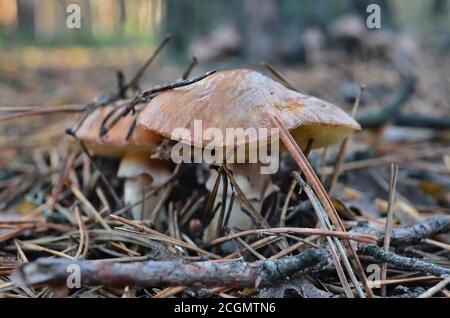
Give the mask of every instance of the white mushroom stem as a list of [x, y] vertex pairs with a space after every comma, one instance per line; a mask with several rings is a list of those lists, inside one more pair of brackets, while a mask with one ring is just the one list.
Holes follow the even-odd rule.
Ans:
[[[226, 166], [233, 172], [233, 176], [237, 184], [249, 200], [256, 208], [260, 208], [265, 199], [278, 188], [272, 183], [270, 174], [261, 174], [260, 169], [260, 164], [230, 164]], [[247, 230], [251, 228], [253, 222], [250, 216], [244, 212], [244, 204], [236, 195], [227, 226], [232, 229]], [[215, 238], [221, 211], [217, 211], [215, 215], [205, 230], [204, 235], [204, 239], [208, 241]], [[217, 171], [212, 170], [206, 184], [207, 190], [212, 191], [218, 175]], [[221, 178], [214, 206], [222, 202], [223, 187], [223, 183]], [[231, 195], [232, 191], [231, 182], [228, 182], [227, 197], [225, 212], [227, 212], [231, 201]]]
[[171, 173], [163, 161], [150, 158], [150, 153], [142, 151], [128, 151], [121, 160], [117, 176], [125, 179], [124, 186], [124, 201], [126, 205], [133, 205], [142, 200], [142, 204], [137, 204], [131, 208], [132, 215], [135, 220], [142, 220], [148, 218], [162, 197], [164, 191], [159, 191], [153, 195], [143, 200], [146, 194], [153, 189], [158, 187], [170, 178]]

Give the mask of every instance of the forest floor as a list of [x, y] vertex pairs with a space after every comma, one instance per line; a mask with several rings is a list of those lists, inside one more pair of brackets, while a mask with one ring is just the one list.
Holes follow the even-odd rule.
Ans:
[[[211, 297], [420, 297], [449, 297], [450, 249], [450, 93], [449, 89], [450, 57], [424, 51], [412, 71], [400, 71], [387, 61], [378, 59], [362, 60], [344, 57], [336, 64], [333, 58], [319, 65], [280, 67], [285, 81], [307, 93], [337, 104], [350, 113], [360, 93], [360, 83], [365, 85], [356, 117], [364, 129], [351, 137], [345, 146], [337, 145], [308, 153], [308, 160], [326, 190], [321, 196], [315, 183], [292, 175], [300, 163], [287, 154], [283, 155], [280, 171], [272, 177], [277, 188], [257, 210], [270, 227], [241, 234], [233, 229], [213, 241], [205, 242], [193, 219], [202, 220], [208, 209], [211, 195], [204, 185], [209, 166], [199, 164], [173, 165], [173, 178], [159, 190], [165, 193], [159, 207], [163, 216], [158, 225], [132, 220], [128, 209], [113, 200], [109, 186], [122, 197], [123, 180], [116, 177], [117, 160], [99, 157], [90, 158], [71, 141], [65, 130], [73, 126], [79, 115], [75, 112], [55, 112], [59, 105], [83, 105], [116, 87], [116, 70], [121, 69], [129, 79], [148, 54], [140, 51], [123, 64], [114, 63], [114, 54], [104, 63], [70, 63], [84, 54], [79, 52], [52, 66], [38, 67], [0, 58], [0, 297]], [[148, 70], [139, 85], [143, 89], [182, 78], [183, 69], [166, 67], [160, 62]], [[91, 275], [83, 278], [83, 286], [75, 289], [60, 287], [68, 274], [64, 270], [72, 262]], [[28, 106], [52, 107], [48, 113], [31, 117]], [[210, 66], [200, 65], [191, 73], [197, 75], [208, 70]], [[229, 241], [234, 243], [232, 251], [220, 245]], [[163, 283], [146, 275], [166, 276]], [[327, 200], [331, 202], [336, 214], [326, 210]], [[258, 63], [257, 70], [272, 74]], [[109, 185], [101, 178], [105, 175]]]

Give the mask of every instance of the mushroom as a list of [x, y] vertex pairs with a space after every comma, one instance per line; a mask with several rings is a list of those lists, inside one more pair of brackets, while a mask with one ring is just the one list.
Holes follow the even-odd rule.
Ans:
[[133, 117], [129, 116], [121, 117], [108, 131], [104, 136], [100, 136], [100, 129], [105, 120], [112, 121], [114, 116], [119, 115], [119, 111], [115, 111], [114, 115], [107, 119], [107, 117], [115, 108], [120, 109], [124, 105], [111, 105], [96, 110], [89, 115], [84, 121], [76, 133], [77, 138], [83, 141], [87, 148], [95, 154], [101, 156], [121, 158], [117, 176], [125, 179], [124, 184], [124, 202], [128, 205], [132, 205], [131, 210], [133, 218], [137, 220], [141, 220], [147, 218], [160, 199], [163, 191], [159, 191], [154, 195], [147, 198], [140, 204], [136, 205], [137, 202], [141, 201], [145, 193], [160, 186], [167, 181], [171, 174], [165, 163], [161, 160], [151, 158], [152, 154], [163, 139], [163, 136], [157, 134], [136, 126], [130, 138], [127, 139], [127, 134], [133, 122]]
[[[247, 164], [228, 164], [227, 167], [233, 174], [235, 181], [251, 203], [258, 207], [269, 196], [278, 190], [277, 186], [273, 184], [269, 174], [260, 174], [260, 164]], [[238, 197], [231, 208], [228, 223], [228, 227], [235, 228], [242, 230], [249, 229], [252, 224], [252, 218], [243, 211], [245, 207]], [[205, 230], [204, 235], [205, 240], [210, 240], [215, 237], [220, 217], [218, 212], [216, 213]], [[219, 175], [216, 170], [212, 170], [206, 184], [206, 188], [212, 193], [214, 186], [216, 180]], [[215, 199], [214, 206], [222, 203], [222, 195], [219, 194], [224, 192], [222, 178], [219, 183], [218, 194]], [[229, 206], [231, 202], [232, 188], [230, 182], [228, 182], [227, 196], [225, 209], [228, 213]]]
[[362, 18], [358, 14], [350, 13], [339, 17], [330, 25], [329, 30], [331, 37], [337, 42], [345, 47], [351, 51], [352, 50], [361, 48], [364, 38], [367, 34], [367, 28]]
[[[205, 148], [210, 145], [210, 140], [202, 138], [205, 131], [211, 128], [221, 131], [225, 136], [227, 128], [257, 129], [264, 128], [270, 129], [274, 127], [267, 115], [275, 116], [290, 130], [293, 137], [300, 147], [304, 149], [310, 140], [313, 139], [312, 148], [318, 148], [339, 142], [354, 131], [360, 129], [359, 124], [350, 116], [336, 106], [320, 99], [291, 90], [266, 76], [255, 71], [244, 69], [237, 69], [226, 71], [218, 72], [192, 85], [171, 90], [161, 94], [154, 98], [138, 117], [138, 124], [156, 133], [188, 145]], [[251, 168], [250, 162], [242, 166], [233, 166], [234, 176], [238, 181], [241, 175], [243, 180], [247, 179], [260, 200], [264, 198], [264, 182], [267, 177]], [[235, 149], [236, 144], [234, 139], [224, 138], [221, 143], [215, 139], [215, 147], [221, 147], [225, 149]], [[229, 222], [229, 226], [243, 228], [249, 226], [236, 214], [230, 220], [238, 220], [236, 225]], [[246, 136], [245, 145], [259, 143], [259, 136]], [[173, 135], [173, 131], [178, 128], [188, 129], [189, 134]], [[194, 131], [195, 120], [201, 120], [201, 133]], [[247, 189], [243, 192], [247, 195], [254, 192]]]

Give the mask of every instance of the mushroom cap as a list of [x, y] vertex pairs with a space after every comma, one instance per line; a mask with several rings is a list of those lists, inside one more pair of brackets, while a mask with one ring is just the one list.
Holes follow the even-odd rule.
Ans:
[[349, 13], [341, 16], [336, 19], [331, 25], [329, 29], [332, 37], [338, 40], [351, 40], [359, 42], [363, 41], [365, 36], [367, 33], [367, 27], [362, 18], [358, 15], [353, 13]]
[[84, 121], [76, 133], [76, 136], [82, 140], [86, 145], [90, 149], [96, 154], [106, 156], [121, 157], [127, 151], [143, 150], [150, 151], [154, 150], [158, 144], [162, 141], [163, 136], [159, 135], [140, 126], [136, 126], [131, 137], [127, 140], [126, 136], [133, 121], [133, 117], [129, 115], [121, 118], [104, 136], [100, 136], [100, 127], [102, 122], [113, 109], [117, 107], [117, 111], [108, 119], [107, 124], [111, 123], [111, 120], [123, 110], [118, 108], [126, 104], [117, 104], [99, 108], [92, 112]]
[[[289, 89], [268, 77], [255, 71], [244, 69], [236, 69], [216, 73], [202, 80], [191, 85], [171, 90], [161, 94], [154, 98], [141, 113], [138, 118], [139, 125], [166, 137], [198, 147], [203, 147], [211, 145], [211, 141], [217, 142], [213, 147], [231, 147], [246, 143], [253, 143], [257, 141], [260, 135], [250, 136], [243, 140], [235, 142], [233, 138], [226, 138], [226, 128], [255, 128], [257, 133], [259, 128], [275, 128], [267, 115], [270, 114], [280, 119], [288, 129], [292, 131], [294, 137], [300, 146], [304, 146], [309, 138], [314, 138], [314, 148], [322, 147], [337, 142], [353, 131], [360, 129], [359, 124], [351, 117], [338, 107], [315, 97], [305, 95]], [[202, 133], [209, 128], [218, 128], [224, 136], [222, 141], [204, 139], [201, 134], [194, 134], [194, 120], [202, 120]], [[172, 132], [177, 128], [187, 128], [191, 136], [172, 136]]]

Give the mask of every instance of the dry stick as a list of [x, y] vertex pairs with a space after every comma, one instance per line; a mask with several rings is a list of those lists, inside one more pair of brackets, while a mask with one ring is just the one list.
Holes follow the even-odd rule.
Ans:
[[[384, 190], [389, 193], [389, 182], [388, 182], [381, 176], [372, 169], [369, 169], [368, 172], [369, 174], [380, 187]], [[396, 191], [395, 195], [397, 196], [399, 200], [411, 206], [415, 205], [403, 195], [397, 191]]]
[[103, 172], [97, 164], [92, 156], [89, 152], [83, 141], [75, 135], [75, 133], [71, 130], [69, 129], [65, 132], [70, 135], [76, 140], [79, 145], [81, 149], [86, 155], [93, 166], [96, 169], [105, 185], [118, 206], [121, 207], [122, 203], [113, 187], [108, 180]]
[[[440, 234], [450, 232], [450, 216], [440, 216], [438, 217], [432, 218], [412, 226], [400, 228], [396, 228], [391, 231], [390, 245], [411, 245], [419, 243], [424, 239]], [[376, 243], [381, 246], [384, 241], [384, 235], [383, 231], [365, 226], [360, 226], [353, 229], [352, 232], [371, 234], [379, 238]]]
[[59, 172], [58, 175], [57, 180], [52, 190], [52, 202], [56, 202], [59, 196], [63, 189], [64, 183], [72, 168], [72, 166], [75, 160], [76, 154], [76, 150], [73, 150], [69, 149], [64, 156], [63, 162]]
[[103, 206], [103, 211], [111, 212], [111, 208], [109, 202], [108, 202], [106, 197], [102, 189], [98, 186], [96, 186], [95, 189], [96, 194], [99, 200]]
[[[395, 197], [396, 189], [396, 185], [398, 173], [398, 166], [391, 163], [390, 172], [389, 197], [387, 214], [385, 228], [384, 244], [383, 248], [387, 253], [389, 250], [391, 234], [391, 230], [393, 225], [394, 209], [393, 209]], [[387, 269], [388, 263], [384, 262], [381, 269], [381, 280], [387, 280]], [[384, 284], [381, 288], [381, 296], [386, 298], [386, 287]]]
[[233, 190], [230, 197], [230, 201], [226, 215], [224, 219], [223, 226], [224, 228], [228, 225], [234, 203], [235, 197], [235, 191]]
[[273, 235], [274, 234], [286, 234], [288, 233], [302, 235], [314, 235], [325, 236], [338, 237], [343, 239], [352, 240], [363, 243], [373, 243], [376, 239], [376, 237], [369, 235], [355, 235], [356, 233], [345, 232], [332, 230], [312, 228], [286, 227], [284, 228], [278, 228], [256, 229], [249, 230], [243, 231], [227, 235], [213, 240], [209, 243], [212, 246], [223, 243], [230, 240], [245, 236], [261, 234]]
[[367, 128], [374, 128], [379, 127], [389, 121], [395, 121], [400, 113], [400, 109], [412, 95], [415, 89], [417, 81], [416, 77], [411, 75], [402, 80], [401, 86], [397, 94], [393, 97], [391, 101], [380, 110], [376, 112], [360, 112], [356, 118], [362, 127]]
[[220, 171], [219, 175], [222, 179], [223, 186], [222, 197], [221, 209], [220, 212], [217, 226], [216, 231], [216, 237], [219, 237], [223, 235], [224, 229], [224, 223], [223, 223], [227, 216], [225, 215], [226, 211], [227, 196], [228, 188], [228, 179], [226, 174], [222, 171]]
[[289, 203], [294, 191], [297, 184], [297, 182], [294, 178], [292, 181], [289, 189], [284, 203], [282, 209], [280, 219], [280, 227], [285, 227], [286, 215], [287, 210]]
[[132, 122], [129, 127], [126, 135], [126, 140], [129, 140], [131, 138], [134, 131], [137, 125], [137, 114], [135, 114]]
[[173, 296], [182, 291], [186, 289], [187, 288], [183, 286], [179, 286], [177, 287], [169, 287], [161, 291], [152, 297], [153, 298], [167, 298]]
[[[280, 227], [285, 227], [286, 216], [289, 203], [294, 191], [297, 184], [297, 182], [294, 178], [292, 181], [285, 200], [284, 204], [283, 204], [280, 216]], [[286, 239], [284, 237], [283, 239], [283, 243], [285, 246], [285, 248], [288, 248], [288, 244]]]
[[146, 237], [150, 237], [153, 239], [158, 240], [159, 237], [161, 240], [170, 244], [177, 245], [196, 252], [204, 254], [214, 259], [220, 259], [222, 258], [213, 253], [204, 250], [193, 245], [176, 239], [149, 228], [144, 225], [134, 221], [129, 220], [119, 216], [114, 215], [110, 215], [113, 219], [127, 225], [131, 226], [137, 230], [137, 232], [131, 231], [127, 229], [121, 228], [115, 228], [118, 230], [128, 232]]
[[430, 276], [426, 275], [428, 276], [423, 276], [408, 278], [410, 277], [396, 279], [384, 280], [375, 280], [370, 282], [370, 285], [375, 287], [378, 286], [387, 285], [394, 285], [405, 284], [421, 282], [432, 282], [440, 280], [439, 279], [439, 278], [434, 276]]
[[198, 61], [196, 57], [194, 56], [193, 56], [191, 61], [187, 69], [183, 72], [182, 79], [182, 80], [186, 80], [189, 76], [193, 69], [196, 65]]
[[[345, 232], [345, 228], [336, 211], [328, 195], [324, 189], [313, 169], [300, 149], [281, 121], [280, 121], [275, 117], [269, 114], [269, 118], [275, 126], [279, 128], [280, 132], [280, 136], [284, 144], [291, 154], [302, 172], [318, 197], [335, 227], [340, 230]], [[351, 255], [353, 256], [355, 264], [359, 272], [365, 291], [370, 299], [374, 296], [372, 291], [369, 285], [362, 265], [353, 247], [346, 241], [346, 245]], [[342, 257], [347, 257], [346, 255], [342, 255]]]
[[210, 218], [211, 212], [214, 208], [214, 204], [217, 194], [220, 183], [221, 175], [219, 172], [218, 174], [214, 184], [203, 213], [202, 220], [202, 224], [204, 229], [206, 228], [212, 218]]
[[[119, 105], [115, 107], [114, 107], [110, 110], [108, 112], [102, 120], [100, 124], [99, 131], [99, 136], [102, 137], [107, 134], [107, 133], [110, 128], [107, 128], [106, 125], [107, 123], [114, 114], [118, 111], [128, 105], [124, 104], [123, 105]], [[123, 116], [115, 116], [117, 117], [113, 119], [113, 122], [118, 121]], [[111, 127], [114, 125], [112, 124], [109, 126]]]
[[76, 204], [74, 208], [75, 212], [75, 215], [78, 223], [79, 229], [79, 241], [78, 248], [75, 255], [75, 258], [79, 258], [82, 255], [84, 248], [85, 237], [84, 236], [85, 233], [84, 228], [84, 223], [82, 219], [78, 205]]
[[[139, 95], [134, 98], [127, 108], [122, 114], [122, 116], [126, 116], [130, 111], [134, 113], [135, 111], [135, 106], [140, 103], [144, 103], [149, 101], [159, 93], [169, 90], [190, 85], [202, 80], [207, 77], [215, 73], [217, 71], [213, 70], [208, 72], [204, 74], [191, 79], [181, 80], [169, 83], [166, 83], [161, 85], [157, 85]], [[118, 120], [111, 125], [110, 124], [109, 130], [116, 124]], [[86, 119], [83, 117], [82, 121]], [[80, 124], [76, 127], [79, 128]]]
[[[26, 255], [20, 245], [18, 240], [14, 240], [14, 243], [17, 250], [18, 254], [22, 260], [23, 262], [28, 263], [29, 261]], [[0, 263], [1, 265], [1, 261]]]
[[441, 267], [441, 266], [427, 262], [412, 258], [401, 256], [396, 254], [392, 252], [387, 252], [375, 245], [368, 245], [366, 246], [361, 246], [358, 251], [362, 254], [371, 256], [381, 261], [390, 263], [404, 269], [413, 271], [417, 271], [422, 273], [429, 274], [440, 277], [446, 275], [450, 275], [450, 269]]
[[[83, 105], [64, 105], [62, 106], [43, 107], [35, 106], [26, 107], [30, 109], [29, 111], [24, 111], [18, 110], [17, 113], [12, 114], [8, 115], [0, 116], [0, 122], [13, 120], [15, 119], [32, 116], [37, 116], [47, 114], [53, 114], [63, 112], [79, 112], [83, 111]], [[6, 111], [10, 111], [10, 107], [8, 107]], [[4, 111], [0, 109], [0, 112]]]
[[205, 200], [206, 194], [205, 196], [201, 196], [198, 200], [194, 201], [196, 202], [190, 206], [183, 215], [180, 222], [181, 226], [184, 226], [187, 222], [191, 220], [193, 215], [203, 204]]
[[450, 275], [443, 280], [434, 286], [429, 289], [425, 292], [418, 296], [418, 298], [429, 298], [442, 289], [446, 287], [446, 285], [450, 284]]
[[[398, 164], [412, 160], [430, 158], [447, 154], [450, 152], [450, 147], [440, 147], [424, 151], [424, 149], [406, 152], [399, 154], [390, 155], [382, 157], [374, 158], [363, 160], [348, 162], [343, 164], [341, 168], [341, 172], [345, 172], [353, 170], [364, 169], [371, 167], [380, 166], [392, 163], [393, 162]], [[332, 167], [326, 166], [323, 172], [326, 176], [327, 175], [332, 173]]]
[[303, 93], [303, 91], [301, 90], [289, 81], [286, 77], [282, 75], [283, 74], [272, 65], [266, 62], [261, 62], [262, 65], [279, 81], [285, 86], [290, 89], [295, 91]]
[[67, 111], [68, 112], [75, 111], [73, 112], [81, 111], [83, 105], [75, 104], [66, 104], [66, 105], [44, 106], [0, 106], [0, 112], [16, 112], [14, 113], [20, 112], [39, 111], [48, 112], [52, 112], [54, 111], [59, 112], [59, 111], [63, 112]]
[[61, 252], [44, 247], [33, 243], [27, 242], [23, 242], [19, 243], [22, 244], [22, 248], [25, 250], [33, 251], [44, 252], [60, 257], [70, 259], [74, 259], [74, 257], [73, 257], [62, 252]]
[[[89, 233], [86, 227], [86, 225], [83, 221], [81, 217], [81, 212], [79, 216], [79, 221], [81, 221], [81, 223], [79, 223], [80, 228], [81, 229], [79, 230], [84, 232], [84, 247], [81, 254], [82, 257], [85, 258], [89, 250]], [[121, 246], [125, 247], [126, 246], [122, 243], [118, 244], [113, 242], [109, 242], [112, 243], [119, 245], [117, 246]], [[82, 245], [81, 243], [80, 241], [80, 245]], [[121, 244], [123, 245], [120, 245]]]
[[222, 286], [238, 288], [247, 287], [261, 287], [268, 286], [278, 283], [286, 277], [290, 276], [300, 271], [314, 266], [326, 264], [328, 255], [327, 251], [323, 249], [312, 249], [303, 253], [278, 260], [268, 260], [251, 263], [238, 261], [222, 262], [207, 261], [203, 262], [187, 263], [175, 261], [151, 261], [124, 263], [78, 261], [69, 261], [61, 259], [52, 259], [44, 258], [28, 264], [14, 271], [11, 277], [14, 283], [18, 285], [43, 285], [60, 286], [65, 284], [68, 276], [67, 266], [74, 264], [79, 266], [82, 285], [100, 285], [122, 287], [129, 285], [135, 285], [147, 288], [153, 288], [165, 286], [192, 286], [201, 287]]
[[159, 93], [164, 91], [173, 89], [181, 87], [188, 86], [200, 81], [213, 74], [217, 71], [213, 70], [212, 71], [206, 72], [206, 73], [191, 79], [182, 80], [173, 82], [174, 83], [168, 83], [161, 85], [154, 86], [154, 87], [142, 93], [141, 98], [141, 100], [145, 101], [149, 98], [151, 98], [153, 94]]
[[153, 210], [149, 218], [150, 225], [151, 224], [155, 224], [155, 223], [159, 216], [166, 201], [169, 197], [172, 191], [176, 184], [176, 182], [171, 182], [165, 190], [161, 198]]
[[101, 96], [95, 99], [91, 102], [85, 105], [82, 109], [85, 113], [75, 126], [73, 130], [74, 134], [79, 129], [91, 112], [100, 107], [103, 107], [123, 98], [126, 94], [126, 92], [129, 88], [136, 87], [139, 80], [144, 72], [153, 61], [162, 49], [168, 42], [170, 39], [170, 35], [166, 35], [153, 53], [150, 57], [135, 74], [130, 82], [114, 89], [109, 93]]
[[279, 252], [278, 253], [271, 256], [270, 259], [275, 259], [283, 257], [290, 254], [291, 253], [298, 249], [302, 246], [306, 244], [307, 244], [317, 249], [318, 245], [311, 242], [309, 240], [317, 239], [319, 237], [317, 236], [311, 236], [299, 242], [289, 246], [288, 248]]
[[166, 34], [156, 49], [153, 53], [137, 72], [135, 74], [129, 82], [125, 85], [124, 89], [126, 90], [133, 87], [137, 86], [138, 82], [146, 70], [159, 54], [161, 51], [171, 39], [171, 35], [170, 34]]
[[[328, 188], [328, 192], [331, 195], [339, 177], [342, 164], [345, 158], [346, 148], [348, 143], [350, 139], [350, 137], [346, 137], [341, 143], [337, 158], [334, 165], [333, 172], [330, 178]], [[352, 117], [354, 118], [359, 107], [360, 101], [362, 97], [365, 87], [366, 86], [362, 85], [361, 84], [359, 92], [354, 104], [352, 111]]]
[[[237, 243], [238, 242], [245, 248], [254, 256], [260, 260], [265, 260], [268, 259], [259, 253], [248, 244], [241, 238], [236, 238]], [[237, 251], [240, 253], [239, 247]]]
[[450, 252], [450, 244], [448, 244], [438, 241], [430, 239], [424, 239], [424, 243], [437, 247], [438, 247], [447, 251], [448, 252]]
[[[301, 189], [304, 189], [313, 206], [317, 216], [320, 222], [322, 227], [326, 229], [332, 230], [332, 227], [328, 220], [327, 215], [322, 206], [320, 202], [316, 197], [314, 193], [310, 187], [305, 183], [298, 172], [294, 171], [293, 175], [299, 184]], [[357, 292], [359, 297], [365, 298], [365, 296], [359, 285], [357, 279], [352, 270], [350, 263], [346, 257], [342, 257], [343, 262], [346, 269], [355, 288]], [[327, 240], [332, 251], [336, 258], [335, 263], [338, 264], [339, 260], [335, 251], [336, 247], [341, 255], [345, 255], [345, 251], [342, 245], [338, 239], [334, 238], [327, 237]], [[350, 289], [350, 286], [346, 286], [346, 290], [350, 291], [347, 296], [353, 298], [353, 294]], [[347, 280], [342, 280], [345, 282]]]
[[229, 179], [232, 184], [233, 187], [236, 191], [239, 197], [243, 202], [245, 206], [249, 209], [250, 214], [254, 220], [256, 220], [261, 226], [266, 228], [270, 228], [270, 226], [263, 216], [261, 214], [253, 205], [248, 199], [233, 177], [232, 173], [226, 166], [222, 166]]
[[99, 213], [92, 204], [83, 194], [79, 189], [74, 186], [71, 186], [71, 190], [77, 199], [86, 206], [86, 211], [88, 211], [91, 216], [92, 217], [105, 229], [109, 231], [111, 231], [111, 227], [105, 222]]
[[[249, 244], [250, 247], [256, 250], [262, 248], [275, 242], [280, 240], [282, 238], [278, 236], [269, 236], [255, 241], [254, 242]], [[249, 251], [245, 248], [242, 248], [231, 253], [224, 257], [224, 259], [233, 259], [244, 253]], [[318, 246], [313, 246], [316, 247]]]

